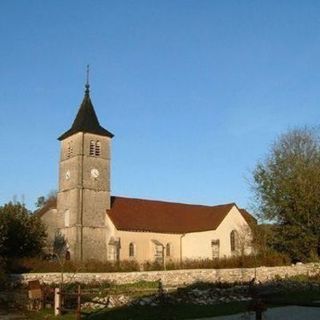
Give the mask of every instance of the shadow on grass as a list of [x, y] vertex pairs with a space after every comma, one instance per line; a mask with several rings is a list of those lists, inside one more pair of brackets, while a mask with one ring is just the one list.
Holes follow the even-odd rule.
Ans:
[[158, 303], [153, 306], [149, 305], [139, 305], [139, 298], [130, 305], [108, 310], [101, 311], [90, 315], [87, 319], [96, 320], [108, 319], [113, 320], [130, 320], [143, 319], [147, 320], [194, 319], [206, 317], [210, 317], [240, 313], [245, 313], [249, 310], [256, 310], [254, 307], [259, 300], [267, 308], [271, 308], [277, 306], [294, 305], [301, 306], [320, 307], [320, 284], [310, 282], [304, 283], [299, 281], [295, 282], [291, 280], [280, 280], [267, 283], [250, 286], [249, 284], [238, 286], [239, 290], [238, 295], [242, 295], [253, 298], [253, 301], [234, 301], [206, 304], [206, 297], [203, 298], [204, 304], [192, 303], [192, 299], [185, 299], [185, 293], [197, 289], [209, 292], [207, 299], [210, 301], [210, 289], [225, 289], [224, 296], [229, 293], [230, 298], [236, 294], [234, 290], [237, 286], [232, 285], [218, 284], [200, 283], [186, 287], [168, 295], [160, 291], [157, 297]]
[[[141, 305], [141, 297], [136, 298], [128, 305], [112, 309], [105, 309], [89, 314], [86, 318], [92, 320], [112, 319], [113, 320], [132, 320], [141, 319], [148, 320], [157, 319], [155, 320], [191, 319], [231, 314], [244, 312], [248, 311], [249, 301], [229, 301], [226, 303], [212, 302], [212, 297], [213, 293], [217, 299], [218, 290], [228, 289], [233, 290], [231, 285], [203, 283], [198, 283], [187, 287], [178, 289], [174, 292], [168, 293], [164, 292], [161, 286], [160, 286], [157, 294], [143, 296], [142, 301], [149, 301]], [[248, 290], [244, 286], [244, 290], [248, 295]], [[203, 292], [203, 296], [199, 296], [199, 292]]]
[[274, 294], [270, 293], [266, 294], [261, 294], [262, 299], [267, 305], [272, 306], [281, 306], [292, 305], [310, 307], [320, 307], [320, 289], [304, 289], [306, 290], [298, 291], [284, 292], [280, 294]]
[[163, 320], [186, 319], [192, 319], [212, 316], [216, 316], [244, 312], [247, 310], [249, 304], [241, 302], [231, 302], [233, 303], [210, 305], [206, 305], [186, 304], [182, 303], [169, 305], [147, 306], [127, 306], [97, 313], [96, 314], [92, 314], [86, 319], [99, 320], [105, 319], [120, 320], [124, 320], [129, 319], [133, 320], [138, 319], [150, 320], [155, 319]]

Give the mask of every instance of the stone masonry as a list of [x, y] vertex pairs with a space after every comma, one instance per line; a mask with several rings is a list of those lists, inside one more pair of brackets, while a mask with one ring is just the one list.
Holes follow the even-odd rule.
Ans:
[[[164, 286], [171, 286], [176, 287], [188, 285], [197, 282], [224, 282], [229, 283], [250, 281], [254, 278], [259, 282], [264, 282], [278, 278], [284, 278], [299, 275], [305, 275], [312, 276], [320, 273], [320, 263], [310, 263], [308, 264], [299, 264], [290, 266], [272, 267], [245, 268], [239, 269], [197, 269], [183, 270], [161, 271], [137, 272], [101, 273], [64, 273], [64, 282], [69, 283], [76, 282], [80, 283], [103, 282], [108, 282], [118, 284], [134, 283], [140, 281], [156, 281], [161, 280]], [[11, 279], [13, 283], [27, 283], [28, 281], [37, 279], [46, 284], [59, 283], [61, 278], [61, 273], [29, 273], [27, 274], [12, 274]]]

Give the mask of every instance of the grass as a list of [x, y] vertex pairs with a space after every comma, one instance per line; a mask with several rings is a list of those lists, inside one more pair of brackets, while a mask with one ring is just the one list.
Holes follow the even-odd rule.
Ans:
[[33, 312], [30, 311], [24, 314], [29, 320], [57, 320], [61, 319], [66, 320], [75, 320], [75, 314], [70, 313], [62, 316], [54, 316], [54, 312], [53, 309], [45, 309], [38, 312], [33, 311]]
[[[219, 316], [247, 312], [249, 303], [247, 302], [232, 302], [213, 305], [205, 305], [178, 303], [176, 304], [168, 304], [153, 306], [125, 306], [118, 308], [105, 310], [91, 313], [87, 319], [94, 320], [136, 320], [140, 319], [149, 320], [168, 320], [173, 319], [177, 320]], [[269, 308], [281, 305], [320, 306], [320, 303], [315, 303], [312, 301], [320, 300], [320, 290], [304, 290], [306, 291], [285, 292], [264, 297], [264, 300]], [[75, 319], [75, 314], [71, 313], [58, 317], [54, 317], [52, 309], [47, 309], [39, 312], [27, 312], [27, 319], [34, 320], [48, 320], [59, 319], [68, 320]]]
[[[96, 320], [137, 320], [139, 319], [150, 320], [190, 319], [195, 318], [210, 317], [247, 312], [250, 302], [232, 302], [209, 305], [203, 305], [187, 303], [175, 303], [173, 304], [169, 302], [154, 306], [146, 305], [142, 306], [138, 304], [120, 307], [113, 309], [106, 309], [93, 312], [85, 319]], [[269, 308], [287, 305], [314, 306], [320, 307], [320, 303], [315, 301], [320, 301], [320, 277], [308, 277], [293, 277], [289, 279], [278, 280], [261, 287], [258, 292], [259, 292], [264, 303]], [[153, 282], [141, 281], [140, 282], [120, 285], [104, 284], [103, 295], [106, 291], [108, 294], [123, 294], [135, 296], [138, 295], [150, 295], [150, 291], [157, 291], [158, 287], [158, 281]], [[37, 312], [28, 313], [28, 319], [36, 320], [45, 319], [49, 320], [58, 319], [68, 320], [75, 319], [75, 313], [70, 313], [60, 317], [54, 317], [52, 309]], [[226, 288], [232, 287], [232, 284], [225, 284], [198, 283], [179, 290], [205, 289], [209, 289], [213, 287]], [[100, 291], [102, 288], [94, 288]]]
[[291, 291], [283, 292], [280, 294], [272, 294], [263, 296], [263, 300], [269, 305], [290, 305], [311, 306], [320, 307], [320, 302], [314, 302], [316, 301], [320, 301], [320, 290], [305, 290], [301, 291]]
[[[136, 306], [124, 307], [95, 313], [92, 313], [88, 319], [93, 320], [142, 320], [153, 320], [188, 319], [224, 315], [245, 312], [247, 309], [247, 304], [242, 302], [234, 302], [232, 303], [213, 305], [205, 305], [183, 304], [167, 305], [151, 307], [152, 306]], [[75, 315], [71, 313], [58, 317], [54, 317], [52, 309], [46, 309], [39, 312], [27, 312], [27, 319], [34, 320], [71, 320], [75, 320]]]
[[180, 304], [157, 306], [154, 307], [150, 306], [133, 306], [115, 309], [91, 316], [90, 319], [95, 320], [139, 320], [137, 319], [152, 320], [156, 319], [158, 320], [167, 319], [165, 320], [174, 319], [187, 319], [198, 318], [231, 314], [243, 312], [247, 311], [247, 304], [236, 302], [232, 302], [234, 303], [211, 305]]

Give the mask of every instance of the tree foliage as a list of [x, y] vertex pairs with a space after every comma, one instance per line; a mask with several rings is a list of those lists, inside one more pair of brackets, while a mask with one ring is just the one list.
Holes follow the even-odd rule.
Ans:
[[41, 208], [47, 203], [52, 200], [54, 200], [57, 196], [57, 191], [53, 190], [46, 195], [48, 196], [42, 196], [38, 197], [36, 202], [35, 205], [37, 209]]
[[253, 172], [253, 188], [255, 193], [257, 206], [262, 218], [275, 223], [273, 244], [276, 249], [282, 252], [288, 253], [292, 259], [301, 260], [311, 259], [314, 255], [319, 255], [320, 243], [320, 146], [318, 133], [314, 130], [305, 128], [303, 129], [294, 129], [279, 137], [277, 141], [272, 145], [269, 155], [262, 162], [258, 163]]
[[0, 207], [0, 256], [8, 259], [34, 256], [40, 253], [44, 244], [46, 237], [45, 228], [38, 216], [31, 214], [25, 207], [25, 206], [19, 203], [12, 203], [11, 202]]

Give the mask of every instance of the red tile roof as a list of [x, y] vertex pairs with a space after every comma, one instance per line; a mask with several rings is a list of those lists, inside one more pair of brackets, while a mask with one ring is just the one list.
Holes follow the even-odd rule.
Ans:
[[246, 221], [251, 227], [252, 223], [253, 225], [257, 225], [257, 219], [253, 216], [245, 209], [240, 209], [239, 208], [240, 212]]
[[[183, 233], [215, 230], [220, 224], [231, 209], [236, 203], [231, 203], [222, 205], [210, 206], [187, 204], [150, 200], [111, 196], [111, 209], [106, 212], [118, 230], [135, 231], [145, 231], [163, 233], [176, 233], [181, 234]], [[48, 200], [46, 204], [35, 213], [41, 217], [44, 214], [51, 209], [56, 208], [57, 204], [56, 197]], [[244, 209], [238, 209], [248, 224], [257, 223], [255, 218]]]
[[235, 204], [233, 203], [215, 206], [208, 206], [166, 202], [160, 201], [149, 200], [118, 197], [112, 197], [111, 202], [111, 209], [107, 211], [110, 218], [118, 230], [137, 231], [145, 231], [163, 233], [183, 233], [215, 230]]

